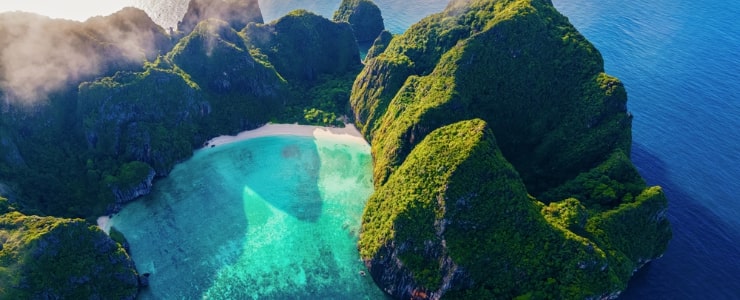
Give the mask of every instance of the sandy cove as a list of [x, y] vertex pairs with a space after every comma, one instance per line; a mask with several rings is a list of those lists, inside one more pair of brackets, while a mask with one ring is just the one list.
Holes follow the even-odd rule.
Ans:
[[[257, 129], [244, 131], [234, 136], [225, 135], [216, 137], [206, 142], [204, 147], [208, 148], [250, 139], [261, 137], [282, 135], [303, 136], [313, 137], [319, 140], [330, 140], [345, 143], [359, 143], [367, 145], [368, 143], [354, 125], [346, 123], [344, 128], [289, 124], [267, 124]], [[102, 216], [97, 219], [97, 224], [104, 232], [109, 233], [111, 225], [109, 216]]]

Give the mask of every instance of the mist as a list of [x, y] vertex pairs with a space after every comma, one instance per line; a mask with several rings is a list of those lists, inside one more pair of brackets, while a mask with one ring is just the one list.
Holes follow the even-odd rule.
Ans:
[[48, 99], [50, 94], [68, 87], [73, 87], [83, 80], [89, 80], [112, 68], [136, 64], [140, 66], [148, 58], [156, 57], [160, 49], [169, 45], [169, 39], [162, 28], [157, 25], [140, 9], [126, 8], [108, 17], [96, 17], [83, 22], [49, 18], [31, 13], [13, 12], [0, 14], [0, 87], [3, 103], [14, 105], [35, 105]]
[[193, 30], [200, 21], [205, 19], [214, 18], [227, 21], [231, 27], [238, 31], [242, 29], [250, 22], [263, 23], [263, 19], [260, 6], [257, 0], [193, 0], [189, 2], [187, 10], [181, 21], [178, 24], [178, 30], [187, 33]]

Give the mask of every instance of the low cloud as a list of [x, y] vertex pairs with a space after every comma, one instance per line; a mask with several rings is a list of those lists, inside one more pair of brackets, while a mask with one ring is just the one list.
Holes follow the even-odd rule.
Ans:
[[128, 8], [110, 16], [93, 18], [83, 22], [53, 19], [33, 14], [17, 12], [0, 14], [0, 89], [6, 104], [20, 104], [33, 105], [48, 98], [49, 94], [99, 73], [112, 66], [134, 62], [143, 62], [146, 57], [157, 53], [157, 49], [167, 39], [163, 31], [148, 18], [142, 10]]
[[190, 0], [187, 10], [182, 20], [178, 25], [178, 30], [188, 33], [193, 30], [200, 21], [211, 18], [223, 20], [229, 23], [234, 29], [238, 31], [244, 28], [249, 22], [263, 23], [263, 19], [258, 0]]

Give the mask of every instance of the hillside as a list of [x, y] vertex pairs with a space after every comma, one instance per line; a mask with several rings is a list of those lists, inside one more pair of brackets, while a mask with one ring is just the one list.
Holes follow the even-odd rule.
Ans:
[[[620, 81], [604, 73], [601, 55], [546, 0], [481, 1], [453, 1], [444, 12], [426, 18], [390, 42], [384, 52], [370, 59], [354, 84], [351, 101], [357, 124], [371, 142], [374, 161], [374, 182], [377, 189], [364, 214], [360, 251], [376, 282], [388, 293], [399, 298], [438, 298], [442, 297], [511, 298], [521, 296], [565, 298], [613, 297], [624, 289], [633, 271], [664, 252], [672, 233], [665, 217], [666, 201], [659, 187], [647, 187], [627, 157], [631, 143], [631, 116], [626, 109], [626, 93]], [[472, 140], [468, 144], [450, 136], [449, 130], [478, 132], [487, 126], [495, 137], [495, 146], [480, 155], [476, 149], [492, 143]], [[462, 130], [456, 127], [478, 118], [474, 127]], [[500, 158], [489, 162], [490, 155]]]
[[15, 210], [6, 199], [0, 197], [0, 299], [53, 299], [76, 298], [103, 298], [132, 299], [136, 296], [139, 286], [139, 278], [133, 263], [124, 249], [99, 229], [79, 219], [66, 219], [50, 217], [29, 216]]
[[[53, 40], [69, 36], [74, 45], [60, 44], [61, 52], [46, 43], [25, 65], [4, 61], [0, 66], [0, 96], [4, 100], [0, 114], [0, 185], [5, 196], [11, 194], [14, 211], [2, 216], [7, 224], [0, 228], [0, 248], [6, 264], [1, 266], [4, 286], [0, 287], [0, 298], [133, 298], [140, 287], [136, 280], [110, 280], [110, 286], [93, 283], [90, 279], [124, 278], [121, 272], [102, 275], [93, 270], [115, 268], [122, 264], [135, 275], [133, 263], [120, 246], [91, 224], [99, 216], [115, 213], [126, 203], [149, 193], [157, 179], [168, 175], [176, 164], [188, 158], [210, 138], [256, 128], [270, 121], [290, 123], [339, 124], [338, 116], [345, 114], [352, 81], [362, 67], [356, 42], [349, 24], [335, 22], [305, 11], [296, 11], [269, 24], [244, 25], [242, 13], [199, 20], [192, 30], [168, 35], [139, 10], [126, 9], [114, 15], [94, 18], [82, 23], [16, 13], [0, 15], [1, 30], [10, 30], [18, 34], [0, 36], [10, 47], [0, 49], [5, 56], [25, 55], [19, 48], [47, 35]], [[110, 260], [81, 248], [76, 250], [74, 240], [56, 243], [48, 259], [61, 259], [51, 254], [63, 252], [62, 265], [44, 261], [44, 266], [37, 266], [38, 259], [15, 260], [31, 251], [43, 252], [35, 244], [66, 235], [78, 235], [81, 241], [88, 238], [95, 244], [108, 243], [116, 256]], [[48, 58], [60, 64], [58, 81], [48, 86], [50, 78], [38, 78], [33, 83], [15, 78], [36, 63]], [[76, 260], [83, 265], [80, 270], [67, 260]], [[35, 232], [38, 225], [50, 231]], [[34, 30], [40, 23], [46, 30]], [[55, 273], [45, 277], [48, 268]], [[202, 17], [215, 17], [206, 12]]]

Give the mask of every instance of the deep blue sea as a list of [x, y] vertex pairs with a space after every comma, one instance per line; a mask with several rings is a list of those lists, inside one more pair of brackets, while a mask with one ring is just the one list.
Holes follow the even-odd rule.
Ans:
[[630, 111], [634, 114], [632, 159], [649, 184], [662, 185], [669, 199], [669, 218], [673, 224], [674, 237], [665, 255], [636, 274], [623, 298], [628, 299], [740, 299], [740, 161], [740, 20], [740, 0], [695, 1], [683, 0], [660, 0], [646, 1], [624, 0], [555, 0], [555, 5], [604, 55], [606, 71], [622, 80], [627, 87]]
[[[650, 185], [662, 185], [670, 201], [669, 217], [673, 225], [674, 237], [664, 257], [653, 262], [636, 274], [622, 298], [629, 299], [740, 299], [740, 20], [740, 0], [691, 1], [687, 0], [657, 0], [647, 1], [625, 0], [554, 0], [556, 6], [604, 55], [606, 71], [624, 81], [629, 95], [629, 109], [634, 114], [632, 158]], [[374, 0], [383, 10], [387, 28], [398, 34], [427, 14], [442, 10], [447, 0]], [[322, 1], [284, 0], [282, 1], [260, 1], [266, 21], [270, 21], [295, 8], [305, 8], [329, 17], [338, 6], [339, 0]]]

